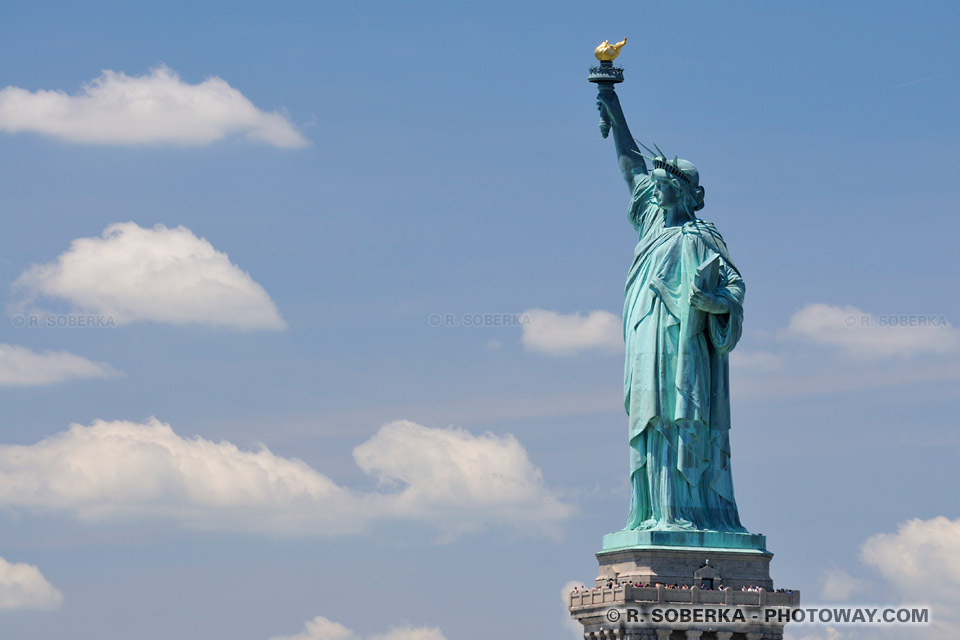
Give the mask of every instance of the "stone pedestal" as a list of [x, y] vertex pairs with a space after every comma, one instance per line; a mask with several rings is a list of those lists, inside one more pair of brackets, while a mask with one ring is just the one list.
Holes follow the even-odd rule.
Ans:
[[768, 569], [773, 554], [763, 551], [668, 547], [612, 549], [598, 552], [599, 572], [595, 582], [596, 586], [604, 586], [610, 581], [617, 582], [649, 584], [654, 585], [659, 582], [667, 586], [705, 586], [718, 590], [721, 586], [739, 590], [743, 587], [760, 587], [768, 591], [773, 591], [773, 583]]
[[774, 592], [769, 570], [772, 555], [761, 545], [760, 549], [732, 549], [685, 547], [640, 547], [605, 549], [597, 554], [600, 567], [595, 586], [570, 594], [570, 614], [584, 626], [584, 640], [782, 640], [784, 625], [791, 609], [800, 607], [799, 591]]

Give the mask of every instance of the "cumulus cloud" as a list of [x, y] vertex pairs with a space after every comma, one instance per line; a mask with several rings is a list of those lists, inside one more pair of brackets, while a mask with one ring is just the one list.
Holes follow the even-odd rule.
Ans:
[[[960, 588], [960, 519], [954, 520], [941, 516], [930, 520], [913, 519], [901, 524], [896, 533], [884, 533], [876, 535], [867, 540], [862, 549], [862, 556], [865, 562], [874, 566], [890, 579], [894, 579], [905, 591], [913, 591], [929, 583], [932, 576], [942, 576], [949, 581], [952, 589]], [[956, 592], [956, 600], [960, 602], [960, 592]]]
[[49, 583], [36, 566], [24, 563], [12, 563], [0, 557], [0, 610], [41, 609], [57, 609], [63, 601], [63, 596], [53, 585]]
[[103, 378], [119, 375], [117, 371], [106, 363], [94, 362], [80, 356], [64, 351], [52, 351], [36, 352], [21, 346], [0, 343], [0, 386], [39, 386], [52, 384], [72, 379]]
[[141, 321], [181, 324], [193, 323], [249, 330], [257, 329], [280, 330], [286, 326], [267, 292], [245, 272], [230, 262], [229, 257], [185, 227], [168, 228], [162, 225], [144, 229], [132, 222], [110, 224], [100, 237], [74, 239], [68, 249], [52, 262], [31, 266], [15, 281], [13, 288], [22, 298], [15, 308], [24, 309], [40, 297], [64, 300], [72, 304], [76, 311], [106, 316], [118, 325]]
[[787, 337], [814, 343], [837, 347], [851, 355], [866, 358], [907, 357], [928, 354], [948, 354], [960, 350], [960, 332], [949, 324], [944, 317], [935, 315], [879, 315], [866, 312], [852, 306], [839, 307], [820, 303], [806, 305], [792, 315], [785, 333]]
[[287, 148], [304, 146], [308, 143], [283, 114], [259, 110], [240, 92], [219, 77], [211, 77], [198, 84], [185, 83], [174, 71], [162, 65], [143, 75], [129, 76], [122, 72], [104, 70], [101, 76], [84, 85], [79, 93], [72, 95], [60, 90], [40, 90], [33, 92], [11, 85], [0, 90], [0, 130], [11, 133], [33, 132], [76, 143], [122, 145], [163, 144], [188, 145], [206, 145], [237, 134], [254, 141]]
[[623, 350], [622, 330], [620, 317], [607, 311], [597, 310], [586, 314], [578, 313], [566, 314], [540, 309], [528, 309], [521, 314], [526, 320], [523, 325], [522, 342], [526, 350], [554, 355], [574, 355], [582, 351], [595, 350], [610, 352], [617, 352]]
[[306, 622], [303, 631], [294, 635], [272, 636], [269, 640], [359, 640], [359, 636], [342, 624], [332, 621], [322, 616], [318, 616], [312, 620]]
[[738, 347], [731, 355], [730, 362], [735, 375], [731, 391], [738, 396], [752, 396], [765, 399], [839, 393], [868, 389], [941, 382], [960, 379], [960, 361], [955, 357], [960, 350], [960, 331], [952, 326], [943, 315], [886, 315], [867, 312], [852, 306], [834, 306], [813, 302], [804, 306], [793, 314], [784, 328], [769, 333], [753, 332], [748, 336], [752, 341], [766, 342], [766, 349]]
[[862, 599], [869, 588], [869, 583], [863, 580], [853, 576], [842, 570], [834, 568], [826, 571], [820, 576], [822, 585], [821, 596], [825, 601], [832, 602], [846, 601], [856, 594]]
[[444, 634], [437, 627], [418, 627], [402, 626], [394, 628], [383, 634], [377, 634], [369, 637], [369, 640], [445, 640]]
[[929, 520], [913, 519], [900, 524], [896, 532], [872, 535], [860, 548], [860, 560], [878, 571], [883, 580], [873, 580], [871, 594], [882, 594], [892, 600], [879, 604], [862, 604], [871, 601], [864, 597], [864, 592], [872, 584], [839, 570], [831, 570], [825, 574], [823, 598], [834, 602], [850, 599], [857, 603], [848, 606], [875, 608], [882, 607], [917, 609], [929, 608], [930, 623], [915, 625], [844, 626], [841, 632], [831, 626], [816, 631], [798, 632], [809, 627], [798, 626], [784, 636], [786, 640], [953, 640], [960, 636], [960, 616], [955, 605], [960, 599], [960, 519], [952, 520], [941, 516]]
[[914, 519], [900, 524], [896, 533], [880, 533], [869, 538], [861, 547], [861, 560], [876, 569], [886, 581], [883, 591], [898, 598], [902, 607], [930, 607], [931, 624], [920, 627], [896, 627], [889, 630], [877, 629], [873, 636], [901, 640], [951, 640], [960, 636], [960, 615], [955, 606], [960, 599], [960, 519], [952, 520], [942, 516], [928, 520]]
[[932, 599], [936, 601], [953, 603], [960, 602], [960, 519], [952, 520], [942, 516], [927, 520], [913, 519], [900, 525], [896, 533], [882, 533], [871, 537], [862, 545], [861, 558], [868, 564], [874, 567], [904, 596], [915, 600]]
[[304, 524], [285, 520], [310, 518], [297, 507], [322, 506], [332, 510], [330, 528], [351, 530], [357, 525], [339, 521], [337, 507], [349, 502], [346, 491], [301, 461], [277, 456], [264, 447], [246, 452], [227, 442], [213, 442], [200, 438], [186, 439], [176, 435], [170, 426], [151, 419], [142, 424], [120, 421], [97, 421], [88, 427], [77, 425], [32, 445], [0, 445], [0, 505], [70, 511], [83, 520], [121, 519], [144, 516], [178, 519], [188, 526], [203, 528], [241, 527], [247, 518], [258, 517], [263, 520], [249, 523], [254, 528], [274, 529]]
[[570, 508], [545, 490], [541, 471], [531, 463], [524, 448], [513, 435], [497, 436], [489, 433], [477, 436], [461, 429], [433, 429], [408, 421], [399, 421], [388, 424], [369, 440], [354, 449], [354, 459], [364, 472], [378, 479], [385, 488], [401, 488], [384, 501], [384, 507], [396, 517], [445, 521], [449, 533], [478, 529], [489, 519], [540, 529], [542, 524], [559, 521], [570, 515]]
[[[329, 620], [321, 615], [305, 623], [304, 630], [297, 634], [271, 637], [270, 640], [361, 640], [361, 636], [339, 623]], [[366, 640], [445, 640], [445, 636], [438, 628], [424, 627], [413, 627], [406, 625], [400, 627], [396, 627], [383, 634], [365, 636]]]
[[783, 355], [769, 351], [751, 351], [737, 350], [730, 353], [730, 362], [731, 366], [739, 370], [761, 373], [777, 371], [783, 368], [784, 360]]
[[381, 491], [357, 492], [343, 487], [298, 459], [278, 456], [264, 446], [245, 451], [231, 443], [180, 437], [170, 426], [152, 418], [143, 423], [97, 421], [89, 426], [77, 425], [32, 445], [0, 445], [0, 506], [32, 510], [64, 511], [91, 522], [168, 519], [190, 528], [254, 532], [278, 535], [342, 535], [368, 530], [376, 521], [403, 520], [434, 525], [447, 537], [488, 525], [510, 526], [522, 531], [550, 533], [573, 511], [545, 488], [540, 472], [529, 460], [522, 446], [512, 436], [474, 435], [455, 429], [433, 429], [405, 421], [390, 423], [354, 451], [358, 466], [383, 484]]

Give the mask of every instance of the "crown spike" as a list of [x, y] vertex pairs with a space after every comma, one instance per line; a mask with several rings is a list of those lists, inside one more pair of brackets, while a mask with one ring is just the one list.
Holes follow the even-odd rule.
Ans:
[[655, 155], [655, 152], [638, 140], [634, 139], [639, 145], [643, 147], [646, 151], [652, 155]]

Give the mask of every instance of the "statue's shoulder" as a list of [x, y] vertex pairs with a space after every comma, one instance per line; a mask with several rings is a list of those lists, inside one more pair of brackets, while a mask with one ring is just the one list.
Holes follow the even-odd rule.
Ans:
[[683, 231], [684, 235], [701, 240], [707, 246], [721, 255], [726, 255], [727, 251], [725, 243], [722, 236], [717, 229], [715, 225], [711, 222], [700, 219], [696, 219], [683, 225]]
[[723, 238], [713, 223], [699, 219], [684, 223], [683, 229], [684, 237], [694, 242], [700, 242], [714, 252], [720, 255], [729, 266], [739, 273], [739, 269], [734, 264], [730, 257], [729, 251]]
[[698, 218], [688, 222], [684, 223], [683, 228], [684, 233], [703, 237], [706, 241], [707, 238], [723, 243], [723, 239], [713, 222], [706, 221]]
[[719, 234], [714, 223], [701, 219], [697, 218], [684, 224], [684, 228], [688, 227], [692, 230], [704, 230]]

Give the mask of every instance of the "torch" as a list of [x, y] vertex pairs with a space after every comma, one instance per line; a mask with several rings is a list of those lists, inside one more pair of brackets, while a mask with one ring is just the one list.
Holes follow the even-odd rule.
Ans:
[[[600, 93], [613, 92], [615, 84], [623, 82], [623, 68], [613, 66], [613, 62], [626, 42], [626, 37], [620, 42], [611, 45], [607, 39], [595, 49], [595, 56], [600, 62], [599, 66], [590, 68], [589, 81], [596, 84]], [[602, 137], [607, 138], [611, 125], [604, 110], [601, 107], [601, 119], [599, 125]]]

